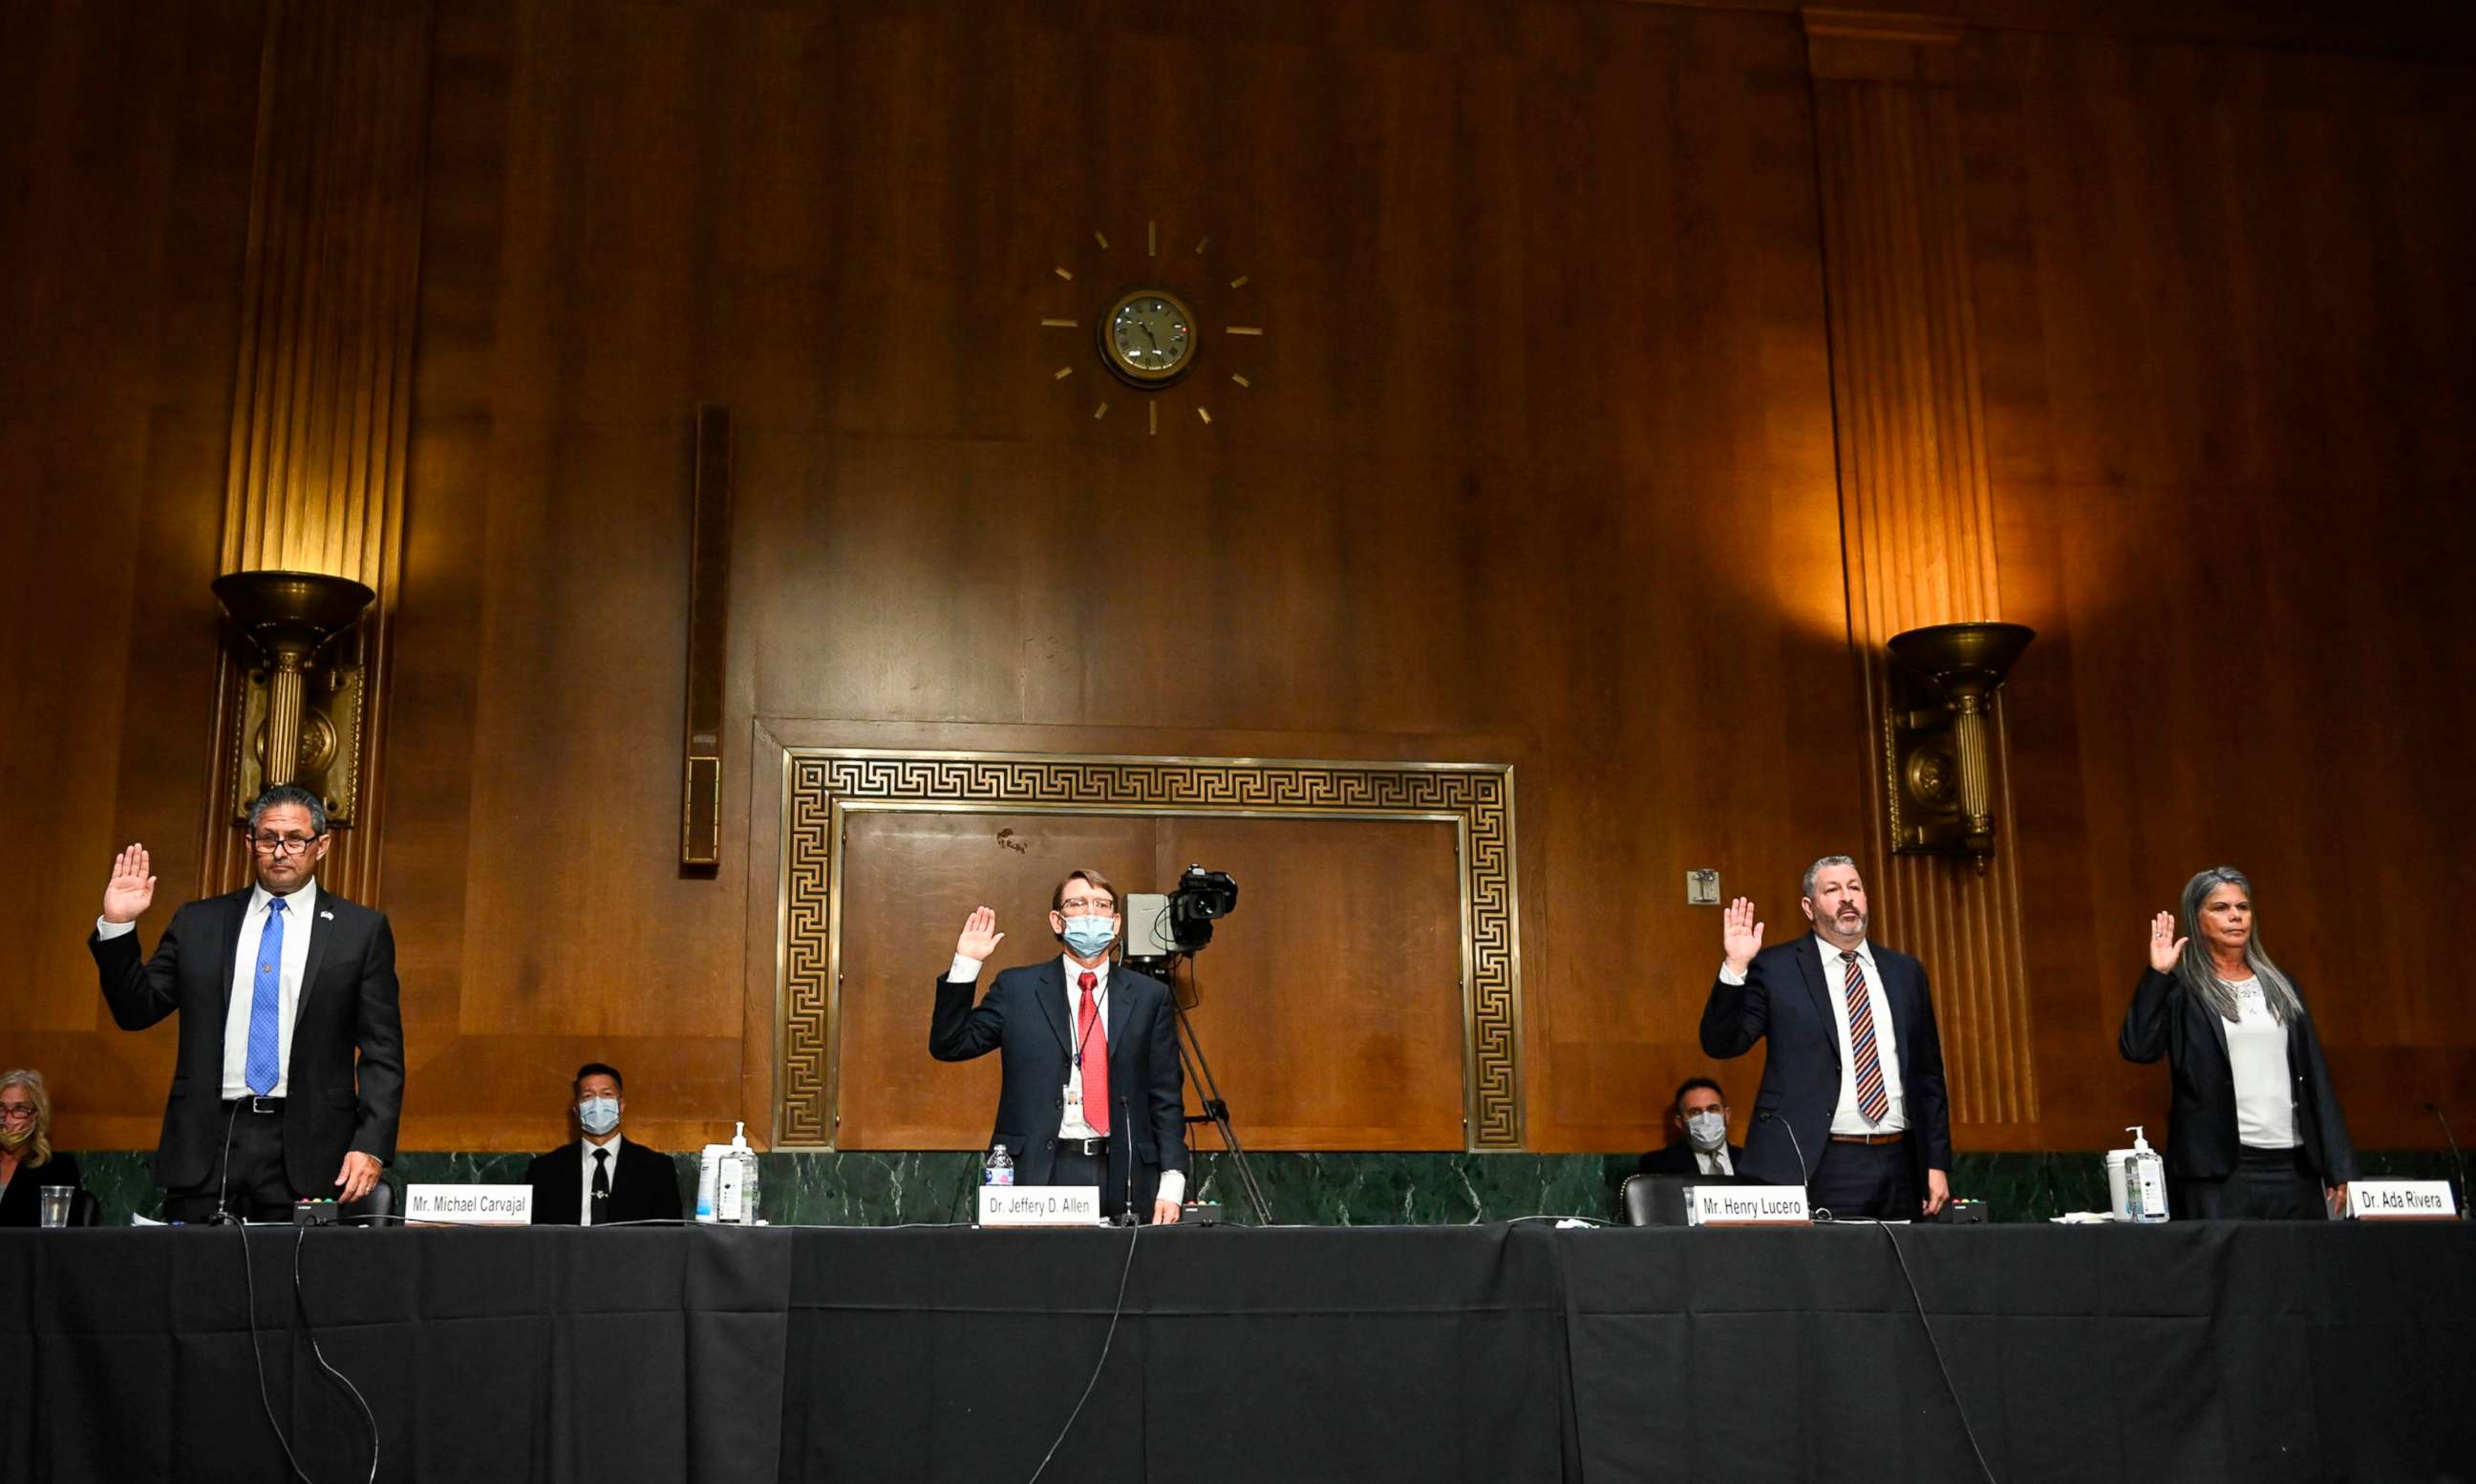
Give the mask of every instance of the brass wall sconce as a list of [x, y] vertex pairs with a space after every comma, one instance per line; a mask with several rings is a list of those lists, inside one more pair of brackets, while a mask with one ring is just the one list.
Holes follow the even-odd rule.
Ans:
[[369, 586], [345, 578], [304, 572], [248, 571], [216, 578], [211, 588], [250, 647], [235, 775], [235, 812], [239, 815], [265, 787], [295, 782], [322, 795], [332, 825], [351, 824], [360, 757], [363, 672], [357, 664], [310, 670], [316, 656], [351, 629], [377, 596]]
[[1938, 625], [1905, 631], [1887, 641], [1894, 664], [1886, 728], [1890, 826], [1894, 854], [1955, 853], [1986, 858], [1993, 851], [1993, 750], [1988, 725], [1993, 700], [2013, 665], [2036, 634], [2020, 625], [1984, 622]]

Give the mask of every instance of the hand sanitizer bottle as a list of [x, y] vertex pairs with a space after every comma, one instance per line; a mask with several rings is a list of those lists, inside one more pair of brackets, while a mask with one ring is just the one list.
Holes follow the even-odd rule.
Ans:
[[2143, 1125], [2132, 1125], [2126, 1130], [2136, 1133], [2135, 1144], [2124, 1166], [2126, 1213], [2132, 1222], [2140, 1224], [2156, 1224], [2169, 1221], [2163, 1158], [2146, 1143]]
[[736, 1124], [733, 1140], [719, 1161], [715, 1190], [717, 1218], [722, 1224], [757, 1224], [759, 1175], [755, 1153], [745, 1139], [745, 1124]]

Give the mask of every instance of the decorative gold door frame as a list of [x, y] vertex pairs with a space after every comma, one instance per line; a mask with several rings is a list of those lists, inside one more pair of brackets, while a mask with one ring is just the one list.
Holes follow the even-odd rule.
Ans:
[[778, 1055], [773, 1148], [830, 1150], [838, 1097], [843, 836], [847, 815], [856, 812], [1020, 813], [1431, 822], [1453, 826], [1458, 869], [1465, 1049], [1465, 1124], [1472, 1151], [1519, 1150], [1523, 1140], [1520, 1073], [1521, 999], [1512, 768], [1507, 765], [790, 748], [783, 750], [776, 974]]

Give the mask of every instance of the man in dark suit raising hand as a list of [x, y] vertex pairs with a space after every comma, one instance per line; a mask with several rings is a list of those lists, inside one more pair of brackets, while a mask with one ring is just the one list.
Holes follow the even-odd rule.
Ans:
[[977, 979], [1003, 938], [992, 910], [981, 905], [967, 917], [947, 973], [937, 981], [928, 1046], [933, 1057], [954, 1062], [1000, 1051], [1003, 1075], [991, 1142], [1007, 1148], [1023, 1184], [1098, 1185], [1104, 1215], [1130, 1209], [1134, 1218], [1171, 1224], [1179, 1218], [1187, 1166], [1181, 1076], [1169, 987], [1111, 960], [1122, 918], [1115, 889], [1098, 872], [1070, 873], [1054, 890], [1048, 922], [1063, 954], [1003, 971], [976, 1005]]
[[368, 1194], [394, 1153], [404, 1083], [404, 1053], [391, 930], [384, 915], [318, 888], [314, 872], [331, 846], [323, 800], [304, 788], [279, 784], [253, 804], [248, 828], [257, 882], [250, 889], [179, 906], [150, 959], [141, 952], [135, 923], [153, 903], [156, 881], [145, 847], [133, 844], [116, 858], [90, 943], [104, 997], [122, 1029], [139, 1030], [179, 1014], [178, 1052], [155, 1163], [167, 1219], [200, 1223], [222, 1212], [246, 1219], [285, 1220], [296, 1200], [324, 1197], [351, 1202]]
[[1814, 930], [1768, 950], [1751, 902], [1737, 898], [1723, 914], [1723, 961], [1700, 1025], [1701, 1047], [1713, 1057], [1733, 1058], [1766, 1038], [1770, 1048], [1740, 1168], [1754, 1178], [1776, 1184], [1806, 1183], [1813, 1203], [1841, 1217], [1908, 1218], [1938, 1213], [1948, 1201], [1952, 1151], [1943, 1058], [1926, 976], [1915, 957], [1869, 943], [1869, 902], [1856, 864], [1847, 856], [1826, 856], [1807, 869], [1800, 906]]

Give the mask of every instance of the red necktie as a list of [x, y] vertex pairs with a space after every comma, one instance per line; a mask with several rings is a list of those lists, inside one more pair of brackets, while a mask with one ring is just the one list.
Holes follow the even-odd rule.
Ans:
[[1845, 986], [1857, 1101], [1864, 1116], [1869, 1123], [1880, 1123], [1888, 1114], [1888, 1098], [1880, 1063], [1868, 990], [1862, 965], [1853, 951], [1840, 953], [1845, 965]]
[[1085, 1123], [1103, 1137], [1110, 1132], [1107, 1049], [1104, 1028], [1098, 1026], [1097, 974], [1087, 970], [1079, 975], [1079, 986], [1083, 992], [1077, 1014], [1077, 1054], [1082, 1074], [1082, 1096]]

